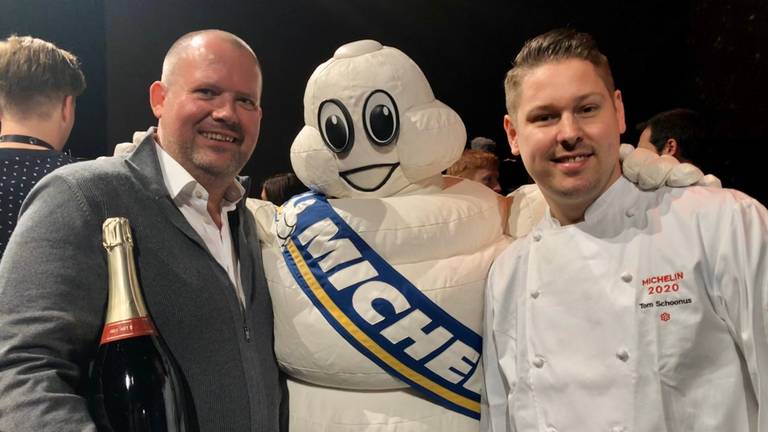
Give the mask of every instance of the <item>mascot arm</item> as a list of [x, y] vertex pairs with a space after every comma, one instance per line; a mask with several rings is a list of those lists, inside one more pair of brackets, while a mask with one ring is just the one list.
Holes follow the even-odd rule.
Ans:
[[685, 187], [695, 185], [721, 187], [720, 181], [713, 175], [704, 175], [699, 168], [689, 163], [680, 163], [676, 158], [666, 155], [660, 156], [649, 150], [635, 147], [629, 144], [622, 144], [620, 151], [623, 175], [629, 180], [637, 184], [640, 189], [647, 190], [657, 189], [663, 186], [678, 187]]
[[520, 187], [511, 193], [506, 197], [508, 205], [509, 213], [505, 229], [505, 233], [510, 236], [513, 240], [524, 236], [530, 232], [533, 228], [543, 217], [547, 207], [546, 202], [538, 187], [534, 184], [528, 184]]
[[121, 156], [126, 155], [130, 153], [142, 142], [146, 135], [148, 131], [137, 131], [133, 133], [132, 142], [118, 143], [115, 147], [113, 154], [113, 156]]
[[256, 224], [259, 241], [266, 246], [279, 246], [275, 232], [275, 217], [278, 207], [271, 202], [250, 198], [246, 198], [246, 206], [253, 216]]

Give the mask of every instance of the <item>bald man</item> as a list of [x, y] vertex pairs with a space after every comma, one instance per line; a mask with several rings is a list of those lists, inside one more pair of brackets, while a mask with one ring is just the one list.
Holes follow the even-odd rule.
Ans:
[[210, 30], [186, 34], [172, 46], [165, 58], [161, 80], [150, 85], [150, 106], [158, 121], [135, 151], [127, 157], [107, 158], [60, 169], [41, 181], [25, 203], [0, 268], [0, 431], [94, 431], [105, 420], [88, 412], [88, 368], [98, 349], [107, 299], [108, 276], [101, 236], [101, 224], [107, 217], [126, 216], [132, 227], [140, 283], [153, 321], [178, 364], [201, 431], [279, 431], [283, 393], [272, 347], [272, 314], [253, 221], [244, 208], [245, 185], [237, 175], [252, 154], [258, 137], [261, 117], [261, 71], [257, 57], [244, 41], [224, 31]]

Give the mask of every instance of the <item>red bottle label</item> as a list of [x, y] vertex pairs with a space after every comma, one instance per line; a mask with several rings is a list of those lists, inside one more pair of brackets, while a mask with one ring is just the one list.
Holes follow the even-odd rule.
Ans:
[[145, 316], [126, 320], [109, 323], [105, 325], [101, 338], [100, 345], [118, 340], [147, 335], [155, 335], [156, 331], [150, 318]]

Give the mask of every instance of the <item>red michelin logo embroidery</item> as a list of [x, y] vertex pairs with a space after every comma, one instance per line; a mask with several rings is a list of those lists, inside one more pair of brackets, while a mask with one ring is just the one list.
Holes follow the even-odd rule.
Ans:
[[668, 321], [671, 319], [671, 315], [669, 313], [665, 312], [664, 312], [660, 314], [660, 317], [661, 321], [667, 322]]
[[679, 291], [680, 287], [679, 283], [684, 279], [684, 272], [674, 272], [676, 273], [652, 276], [642, 279], [642, 284], [647, 290], [647, 295], [657, 295], [667, 293], [676, 293]]

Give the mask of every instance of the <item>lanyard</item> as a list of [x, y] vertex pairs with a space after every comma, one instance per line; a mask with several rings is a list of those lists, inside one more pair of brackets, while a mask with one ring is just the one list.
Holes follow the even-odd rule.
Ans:
[[15, 142], [24, 143], [47, 148], [51, 150], [56, 150], [52, 145], [41, 139], [25, 135], [18, 135], [11, 134], [7, 135], [0, 135], [0, 142]]

